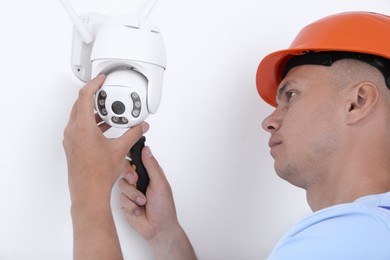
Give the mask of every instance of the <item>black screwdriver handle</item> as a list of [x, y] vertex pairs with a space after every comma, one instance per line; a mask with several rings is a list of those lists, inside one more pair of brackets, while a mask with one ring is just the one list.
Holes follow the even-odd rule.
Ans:
[[149, 177], [145, 168], [142, 162], [142, 153], [141, 155], [142, 150], [145, 145], [146, 138], [143, 135], [134, 145], [130, 150], [131, 160], [131, 164], [134, 169], [137, 173], [138, 177], [138, 180], [136, 184], [136, 188], [145, 194], [146, 192], [147, 187], [149, 183]]

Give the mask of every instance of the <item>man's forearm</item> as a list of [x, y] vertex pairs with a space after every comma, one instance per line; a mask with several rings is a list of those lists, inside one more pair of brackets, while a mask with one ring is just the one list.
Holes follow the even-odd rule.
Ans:
[[109, 260], [123, 259], [117, 234], [110, 206], [108, 205], [72, 205], [71, 211], [73, 224], [74, 236], [74, 260], [85, 259], [111, 259]]

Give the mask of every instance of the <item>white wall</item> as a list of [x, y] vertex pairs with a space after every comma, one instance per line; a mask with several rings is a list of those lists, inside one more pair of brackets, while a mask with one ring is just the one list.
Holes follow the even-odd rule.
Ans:
[[[272, 51], [287, 47], [300, 28], [312, 21], [329, 14], [350, 10], [365, 10], [390, 13], [390, 5], [387, 0], [348, 0], [320, 1], [298, 0], [292, 1], [240, 0], [208, 0], [186, 1], [160, 0], [150, 17], [162, 31], [166, 44], [168, 60], [161, 106], [157, 114], [147, 119], [152, 128], [147, 135], [148, 144], [164, 168], [173, 188], [179, 217], [201, 259], [264, 259], [282, 233], [297, 220], [310, 212], [305, 200], [304, 192], [279, 179], [274, 173], [272, 160], [267, 144], [269, 135], [261, 129], [261, 120], [273, 110], [259, 99], [255, 86], [255, 74], [258, 63], [262, 57]], [[62, 133], [68, 119], [68, 114], [82, 84], [71, 72], [70, 61], [72, 26], [65, 12], [57, 0], [17, 0], [0, 3], [0, 62], [1, 66], [0, 131], [0, 259], [72, 259], [72, 234], [67, 183], [66, 159], [62, 147]], [[125, 222], [118, 205], [118, 191], [115, 187], [112, 204], [125, 259], [154, 259], [149, 248]], [[71, 0], [78, 13], [95, 12], [110, 15], [120, 15], [127, 9], [131, 13], [142, 5], [142, 0]]]

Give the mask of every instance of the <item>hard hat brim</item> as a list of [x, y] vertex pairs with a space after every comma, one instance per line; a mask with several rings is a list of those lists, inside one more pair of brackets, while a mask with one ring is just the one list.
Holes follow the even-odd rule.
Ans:
[[256, 82], [257, 90], [263, 100], [272, 106], [277, 107], [276, 97], [276, 93], [279, 85], [281, 81], [281, 77], [283, 69], [286, 63], [292, 55], [301, 55], [303, 50], [299, 49], [287, 49], [274, 52], [264, 57], [260, 63], [257, 70], [256, 77]]

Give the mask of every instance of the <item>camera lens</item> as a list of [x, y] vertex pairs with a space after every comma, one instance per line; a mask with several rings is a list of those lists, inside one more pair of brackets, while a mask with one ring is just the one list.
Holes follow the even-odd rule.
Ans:
[[125, 111], [125, 106], [122, 102], [118, 101], [114, 101], [116, 102], [113, 102], [112, 107], [111, 107], [114, 113], [118, 115], [120, 115], [124, 113]]

